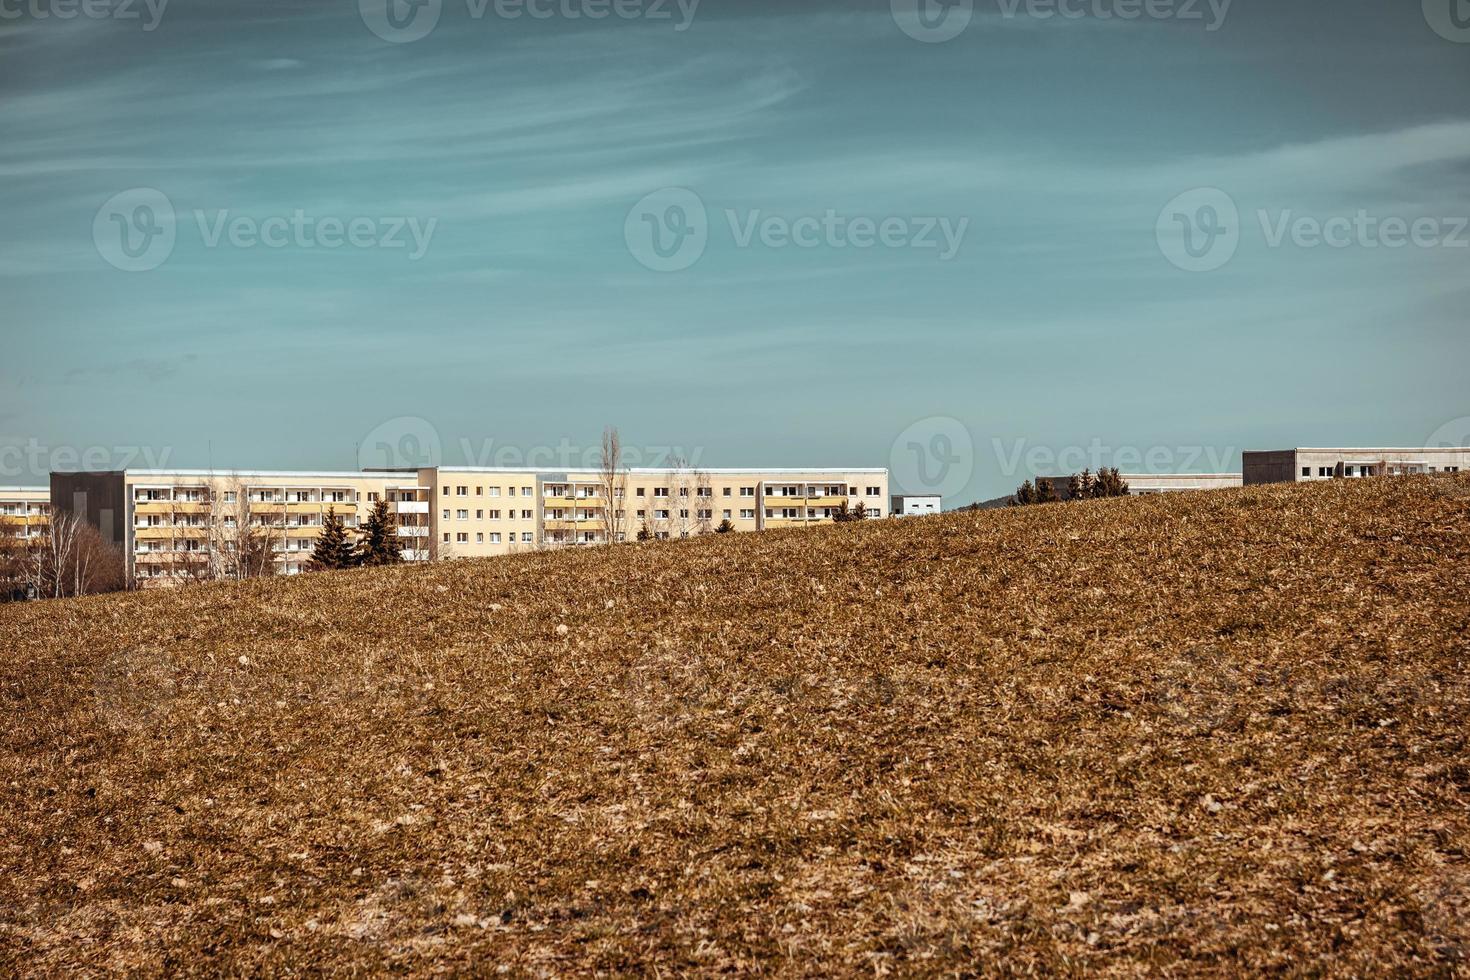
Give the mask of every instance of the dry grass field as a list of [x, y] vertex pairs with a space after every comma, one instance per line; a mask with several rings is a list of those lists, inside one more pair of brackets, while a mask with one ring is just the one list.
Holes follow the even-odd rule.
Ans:
[[0, 974], [468, 972], [520, 975], [774, 973], [783, 975], [980, 973], [1470, 975], [1470, 483], [1408, 478], [1131, 499], [697, 540], [1, 607]]

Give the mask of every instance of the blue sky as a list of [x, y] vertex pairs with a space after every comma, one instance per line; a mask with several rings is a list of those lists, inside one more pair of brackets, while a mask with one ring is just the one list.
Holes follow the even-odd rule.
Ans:
[[[511, 17], [446, 0], [425, 37], [394, 42], [375, 35], [373, 4], [193, 0], [61, 20], [53, 0], [7, 0], [0, 24], [0, 291], [0, 483], [45, 482], [33, 460], [102, 449], [120, 463], [133, 446], [177, 466], [355, 468], [364, 442], [399, 429], [439, 443], [444, 464], [466, 464], [465, 448], [591, 446], [609, 423], [650, 460], [663, 447], [679, 447], [702, 465], [888, 465], [938, 432], [972, 445], [944, 488], [955, 500], [998, 496], [1052, 452], [1168, 449], [1143, 468], [1204, 470], [1238, 465], [1238, 450], [1306, 445], [1412, 445], [1470, 410], [1470, 246], [1456, 220], [1470, 214], [1470, 39], [1432, 27], [1433, 3], [1235, 1], [1222, 16], [1106, 18], [1129, 0], [1086, 0], [1079, 18], [1032, 16], [1044, 5], [978, 0], [965, 30], [939, 44], [914, 40], [888, 3], [745, 2], [625, 0], [628, 18], [568, 17], [598, 0], [543, 0], [546, 17]], [[657, 272], [640, 261], [641, 200], [660, 223], [669, 187], [690, 190], [704, 210], [708, 243], [688, 268]], [[1238, 212], [1229, 260], [1207, 272], [1179, 268], [1171, 201], [1202, 222], [1200, 187], [1219, 189]], [[137, 214], [140, 187], [168, 202], [138, 218], [169, 229], [173, 244], [156, 268], [125, 272], [113, 240]], [[1342, 248], [1314, 242], [1310, 223], [1365, 216]], [[1382, 221], [1421, 222], [1421, 242], [1385, 246]], [[331, 222], [358, 223], [362, 244], [328, 248]], [[854, 247], [863, 222], [891, 224], [891, 242]], [[953, 253], [915, 244], [943, 228], [964, 230]], [[784, 239], [805, 217], [809, 248]], [[280, 248], [256, 242], [274, 220]], [[1273, 230], [1309, 223], [1273, 244]], [[282, 231], [298, 212], [306, 233]]]

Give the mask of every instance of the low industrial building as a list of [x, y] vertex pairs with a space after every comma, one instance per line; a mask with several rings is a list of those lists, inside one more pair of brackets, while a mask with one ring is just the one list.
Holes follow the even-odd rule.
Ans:
[[1417, 474], [1456, 473], [1470, 469], [1470, 447], [1442, 448], [1347, 448], [1343, 449], [1305, 448], [1270, 451], [1248, 451], [1243, 454], [1243, 478], [1246, 485]]
[[890, 507], [890, 513], [895, 517], [925, 516], [942, 512], [942, 497], [938, 495], [894, 495], [891, 500]]

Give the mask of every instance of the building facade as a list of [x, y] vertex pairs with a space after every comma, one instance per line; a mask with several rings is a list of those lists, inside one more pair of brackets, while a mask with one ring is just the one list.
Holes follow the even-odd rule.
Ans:
[[583, 546], [640, 538], [675, 539], [726, 529], [740, 532], [830, 524], [835, 509], [861, 501], [871, 517], [885, 517], [889, 478], [886, 469], [743, 470], [622, 469], [611, 478], [596, 471], [557, 472], [523, 469], [442, 467], [433, 469], [350, 473], [173, 471], [141, 470], [53, 475], [49, 501], [55, 510], [80, 513], [124, 553], [129, 582], [146, 587], [236, 575], [247, 552], [264, 547], [276, 574], [305, 572], [327, 514], [336, 512], [351, 530], [361, 525], [376, 502], [386, 500], [397, 522], [398, 541], [406, 560], [488, 557], [544, 548]]
[[893, 516], [905, 517], [912, 516], [921, 516], [942, 513], [942, 497], [938, 495], [894, 495], [891, 500], [890, 509]]
[[1444, 473], [1470, 472], [1470, 447], [1417, 449], [1353, 448], [1340, 449], [1304, 448], [1270, 451], [1248, 451], [1243, 454], [1243, 481], [1248, 485], [1289, 482], [1304, 482], [1343, 478]]
[[45, 487], [0, 486], [0, 545], [39, 538], [45, 534], [50, 522], [50, 493]]
[[1145, 495], [1240, 487], [1243, 481], [1241, 473], [1218, 473], [1214, 474], [1121, 474], [1121, 478], [1128, 484], [1130, 495]]

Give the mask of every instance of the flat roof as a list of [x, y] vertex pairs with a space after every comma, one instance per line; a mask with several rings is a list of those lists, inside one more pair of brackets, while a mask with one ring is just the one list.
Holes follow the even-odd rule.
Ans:
[[1307, 453], [1337, 453], [1341, 454], [1356, 453], [1417, 453], [1450, 452], [1470, 452], [1470, 445], [1459, 447], [1400, 447], [1394, 448], [1372, 447], [1338, 447], [1334, 448], [1308, 447], [1300, 447], [1292, 449], [1264, 450], [1246, 450], [1246, 454], [1257, 453], [1277, 453], [1284, 452]]
[[[205, 478], [244, 477], [267, 479], [279, 478], [288, 479], [310, 478], [315, 479], [416, 479], [413, 473], [406, 471], [321, 471], [307, 470], [291, 471], [214, 469], [210, 470], [186, 469], [131, 469], [123, 471], [104, 471], [132, 477], [172, 477]], [[86, 470], [61, 475], [89, 475]]]
[[[745, 468], [670, 467], [656, 468], [633, 467], [629, 468], [620, 468], [619, 473], [631, 475], [659, 475], [677, 473], [721, 475], [793, 475], [887, 474], [887, 468], [860, 467], [850, 468]], [[494, 472], [562, 475], [572, 473], [599, 473], [598, 467], [580, 468], [509, 467], [455, 467], [445, 466], [437, 468], [439, 472], [454, 473]]]

